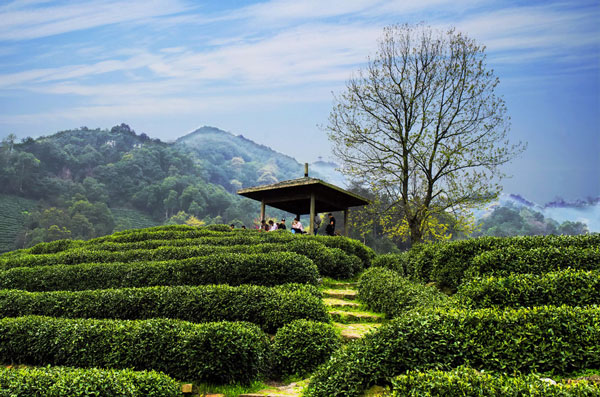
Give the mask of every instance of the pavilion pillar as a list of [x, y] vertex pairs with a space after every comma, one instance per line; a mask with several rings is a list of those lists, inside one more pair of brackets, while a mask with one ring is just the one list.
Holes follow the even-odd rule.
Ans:
[[314, 192], [311, 192], [310, 199], [310, 218], [309, 222], [310, 228], [310, 234], [314, 235], [315, 233], [315, 223], [314, 221], [316, 213], [315, 212], [316, 203], [315, 194]]
[[261, 201], [260, 217], [260, 221], [265, 220], [265, 201], [263, 198]]
[[348, 209], [345, 209], [344, 212], [344, 236], [348, 237], [349, 226], [348, 225]]

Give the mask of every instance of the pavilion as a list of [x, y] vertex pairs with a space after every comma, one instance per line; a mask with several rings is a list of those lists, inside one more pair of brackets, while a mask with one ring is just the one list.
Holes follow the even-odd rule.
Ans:
[[237, 194], [256, 200], [261, 202], [261, 220], [265, 220], [265, 209], [266, 205], [294, 214], [299, 218], [301, 215], [310, 214], [309, 226], [311, 233], [314, 229], [314, 218], [317, 213], [343, 211], [344, 215], [344, 235], [348, 236], [348, 211], [349, 207], [369, 205], [369, 201], [365, 198], [319, 179], [308, 177], [308, 164], [305, 164], [305, 174], [303, 178], [284, 181], [273, 184], [247, 188], [238, 190]]

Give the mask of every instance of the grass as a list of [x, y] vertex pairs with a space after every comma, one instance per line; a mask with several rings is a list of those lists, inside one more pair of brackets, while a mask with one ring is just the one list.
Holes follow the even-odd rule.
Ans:
[[215, 394], [222, 394], [228, 397], [231, 396], [237, 396], [241, 394], [251, 393], [255, 393], [258, 391], [269, 388], [270, 386], [260, 381], [255, 381], [248, 385], [237, 384], [223, 385], [216, 385], [205, 383], [194, 384], [197, 386], [197, 393], [204, 394], [210, 393]]

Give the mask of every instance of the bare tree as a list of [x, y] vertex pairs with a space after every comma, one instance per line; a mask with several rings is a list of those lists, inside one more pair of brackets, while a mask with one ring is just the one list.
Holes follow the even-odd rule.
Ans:
[[391, 231], [408, 237], [412, 243], [421, 241], [429, 233], [435, 234], [440, 225], [438, 220], [451, 214], [459, 221], [465, 209], [491, 199], [500, 191], [499, 180], [504, 176], [498, 168], [526, 149], [522, 143], [511, 145], [507, 139], [509, 122], [504, 101], [494, 92], [500, 80], [486, 66], [485, 48], [453, 29], [443, 33], [424, 26], [396, 25], [385, 28], [376, 56], [369, 59], [368, 65], [349, 80], [345, 91], [336, 97], [327, 128], [329, 138], [334, 144], [334, 153], [342, 160], [344, 172], [355, 178], [367, 181], [378, 191], [384, 191], [396, 201], [389, 211], [398, 215]]

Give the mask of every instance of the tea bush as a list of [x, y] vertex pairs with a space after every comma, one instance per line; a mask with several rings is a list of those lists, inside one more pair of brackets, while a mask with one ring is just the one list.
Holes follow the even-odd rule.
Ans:
[[562, 306], [512, 310], [487, 309], [475, 310], [449, 310], [441, 309], [417, 311], [393, 320], [333, 355], [330, 361], [316, 371], [306, 392], [307, 396], [357, 396], [370, 386], [404, 373], [408, 370], [449, 369], [467, 364], [476, 368], [504, 372], [553, 372], [559, 374], [585, 369], [600, 369], [600, 308], [596, 306], [585, 308]]
[[121, 319], [125, 320], [163, 318], [179, 319], [198, 323], [220, 321], [246, 321], [255, 323], [265, 331], [274, 333], [277, 329], [296, 319], [306, 319], [315, 321], [328, 322], [329, 318], [326, 308], [321, 299], [313, 294], [306, 288], [284, 288], [245, 285], [237, 287], [222, 285], [204, 286], [148, 287], [99, 290], [40, 292], [29, 292], [18, 290], [0, 290], [0, 317], [13, 317], [27, 315], [40, 315], [71, 318]]
[[434, 287], [425, 286], [417, 283], [412, 282], [401, 276], [395, 271], [379, 267], [372, 267], [363, 273], [359, 280], [358, 287], [359, 299], [367, 305], [371, 310], [384, 313], [389, 318], [393, 318], [401, 315], [417, 307], [433, 307], [442, 306], [448, 303], [448, 297]]
[[475, 278], [465, 282], [460, 286], [455, 297], [462, 304], [474, 308], [481, 308], [494, 306], [505, 307], [527, 307], [549, 305], [558, 306], [562, 305], [581, 306], [600, 304], [600, 271], [589, 271], [569, 269], [546, 273], [541, 275], [533, 274], [513, 274], [506, 276], [492, 276]]
[[161, 262], [145, 262], [43, 266], [39, 267], [21, 267], [0, 271], [0, 289], [20, 289], [30, 291], [78, 290], [167, 285], [191, 285], [224, 284], [234, 285], [251, 284], [270, 286], [295, 282], [317, 284], [318, 270], [312, 261], [304, 256], [287, 252], [264, 254], [219, 254], [194, 258]]
[[340, 347], [341, 343], [340, 339], [332, 325], [306, 320], [295, 320], [278, 330], [274, 338], [272, 346], [273, 355], [272, 368], [272, 374], [277, 377], [293, 375], [297, 375], [303, 377], [311, 373], [315, 368], [328, 360], [332, 353]]
[[585, 382], [553, 384], [543, 380], [537, 375], [509, 376], [505, 374], [493, 374], [485, 372], [480, 372], [468, 367], [460, 367], [450, 371], [440, 371], [432, 370], [423, 372], [417, 371], [410, 371], [403, 375], [397, 377], [392, 380], [392, 396], [398, 397], [405, 396], [474, 397], [484, 396], [489, 397], [524, 396], [589, 397], [600, 395], [600, 387]]
[[568, 267], [584, 270], [600, 270], [600, 247], [585, 248], [573, 247], [540, 247], [526, 250], [512, 247], [508, 247], [503, 249], [487, 251], [473, 258], [472, 263], [466, 274], [471, 275], [489, 274], [504, 275], [512, 273], [523, 273], [542, 274], [549, 271], [564, 269]]
[[0, 371], [0, 396], [54, 397], [71, 396], [119, 396], [142, 397], [150, 396], [173, 397], [181, 397], [181, 388], [179, 383], [168, 376], [154, 371], [144, 371], [101, 369], [94, 368], [86, 369], [62, 367], [41, 367], [10, 369], [1, 366]]
[[35, 316], [0, 319], [0, 361], [4, 363], [15, 363], [33, 365], [59, 365], [79, 367], [100, 367], [120, 369], [153, 370], [160, 371], [179, 379], [190, 379], [216, 383], [249, 382], [255, 379], [264, 371], [269, 351], [269, 341], [265, 334], [254, 324], [239, 322], [225, 322], [197, 324], [175, 320], [156, 319], [131, 321], [116, 320], [69, 319]]

